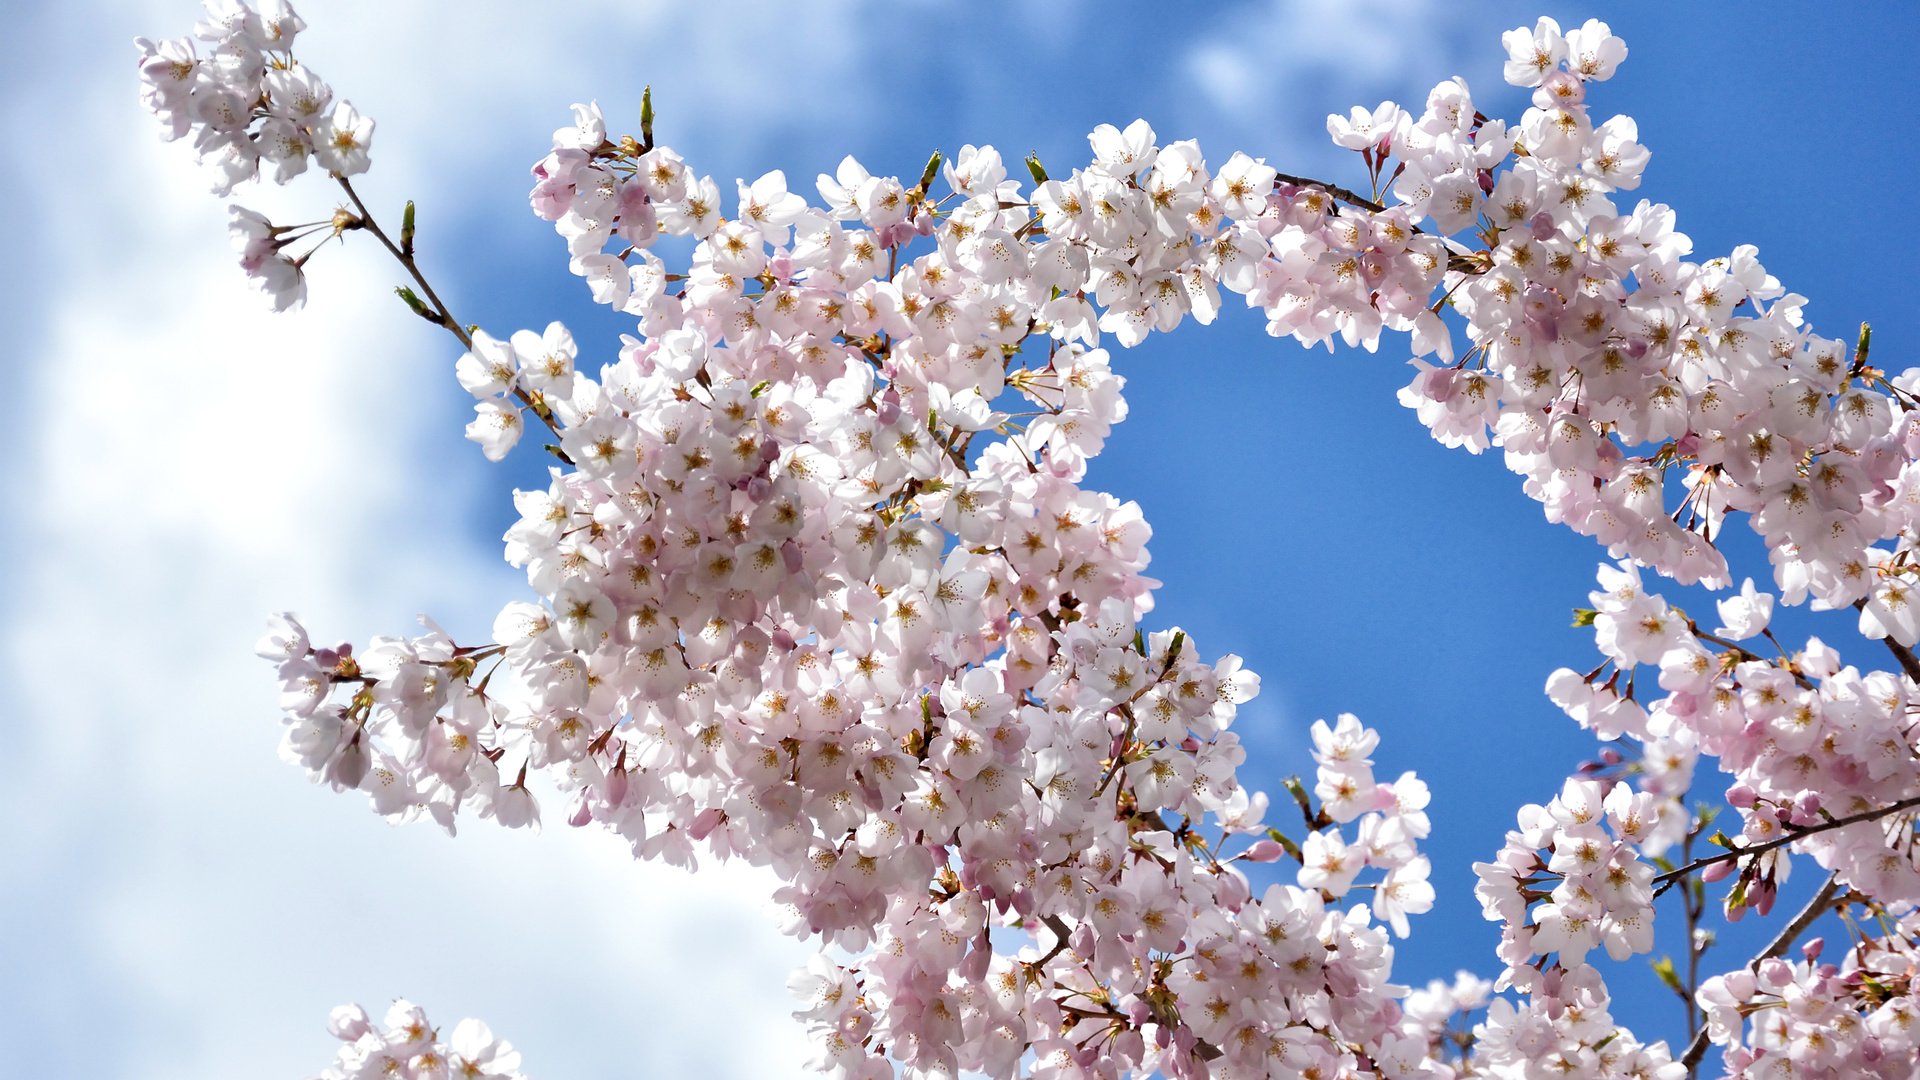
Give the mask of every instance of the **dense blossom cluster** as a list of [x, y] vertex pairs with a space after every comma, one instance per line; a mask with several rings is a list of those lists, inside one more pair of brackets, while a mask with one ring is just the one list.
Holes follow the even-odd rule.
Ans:
[[[1810, 854], [1883, 922], [1834, 968], [1769, 959], [1700, 988], [1710, 1033], [1744, 1076], [1912, 1071], [1912, 813], [1920, 794], [1905, 674], [1860, 673], [1819, 642], [1769, 661], [1737, 643], [1763, 634], [1776, 597], [1747, 584], [1710, 634], [1642, 586], [1639, 568], [1718, 588], [1731, 580], [1715, 538], [1739, 511], [1768, 543], [1780, 603], [1860, 608], [1860, 628], [1912, 662], [1920, 442], [1910, 378], [1892, 379], [1804, 326], [1800, 306], [1746, 248], [1698, 263], [1666, 206], [1617, 204], [1648, 162], [1631, 119], [1592, 120], [1585, 96], [1627, 52], [1602, 22], [1508, 33], [1506, 79], [1535, 93], [1517, 124], [1484, 117], [1461, 79], [1440, 83], [1417, 112], [1391, 103], [1328, 118], [1329, 135], [1365, 161], [1374, 195], [1290, 176], [1242, 153], [1212, 169], [1193, 141], [1161, 143], [1146, 122], [1094, 130], [1087, 166], [1022, 185], [994, 148], [968, 146], [914, 180], [873, 174], [850, 157], [806, 199], [777, 171], [726, 192], [651, 135], [612, 136], [597, 105], [580, 105], [533, 171], [532, 210], [553, 224], [596, 300], [638, 320], [618, 355], [587, 363], [566, 327], [471, 334], [434, 302], [408, 301], [468, 343], [456, 375], [478, 402], [467, 434], [495, 461], [540, 423], [559, 462], [545, 491], [519, 492], [506, 550], [541, 599], [505, 607], [487, 644], [459, 645], [443, 632], [326, 647], [284, 615], [261, 645], [284, 679], [285, 755], [337, 789], [364, 791], [387, 818], [539, 823], [538, 792], [629, 840], [636, 854], [690, 865], [697, 849], [773, 868], [790, 931], [835, 946], [792, 980], [827, 1073], [845, 1077], [991, 1075], [1680, 1077], [1687, 1065], [1613, 1023], [1594, 950], [1618, 960], [1651, 948], [1654, 899], [1674, 875], [1736, 876], [1728, 912], [1766, 911], [1795, 850]], [[1127, 405], [1106, 349], [1218, 314], [1225, 291], [1263, 313], [1272, 335], [1377, 348], [1384, 330], [1409, 333], [1418, 373], [1400, 397], [1445, 444], [1500, 449], [1550, 519], [1595, 537], [1615, 555], [1587, 614], [1615, 674], [1557, 672], [1548, 693], [1582, 725], [1640, 751], [1530, 807], [1480, 878], [1483, 909], [1504, 927], [1501, 978], [1411, 993], [1392, 983], [1393, 942], [1430, 903], [1425, 785], [1373, 775], [1376, 734], [1351, 716], [1313, 726], [1316, 783], [1289, 785], [1302, 819], [1290, 836], [1235, 775], [1245, 756], [1231, 725], [1259, 683], [1232, 655], [1208, 663], [1181, 630], [1149, 628], [1148, 527], [1138, 507], [1079, 485]], [[363, 169], [370, 126], [290, 57], [297, 16], [215, 0], [199, 40], [141, 45], [149, 106], [218, 166], [223, 191], [271, 160], [283, 180], [313, 158], [340, 178]], [[1719, 760], [1744, 827], [1723, 855], [1663, 873], [1665, 852], [1694, 835], [1682, 804], [1702, 755]], [[283, 307], [303, 288], [282, 229], [236, 207], [244, 262]], [[1239, 863], [1285, 861], [1293, 880], [1257, 891]], [[650, 250], [662, 236], [692, 239], [690, 263], [674, 269]], [[342, 1058], [394, 1042], [359, 1023]], [[1657, 665], [1662, 699], [1633, 693], [1638, 664]], [[358, 199], [330, 228], [372, 228]]]
[[1800, 962], [1768, 957], [1752, 968], [1714, 977], [1701, 987], [1699, 997], [1713, 1041], [1736, 1045], [1727, 1055], [1728, 1073], [1756, 1078], [1811, 1076], [1898, 1078], [1912, 1077], [1920, 1036], [1920, 1004], [1913, 993], [1913, 980], [1920, 971], [1920, 917], [1909, 911], [1885, 937], [1861, 938], [1838, 963], [1819, 963], [1825, 944], [1820, 938], [1806, 943]]

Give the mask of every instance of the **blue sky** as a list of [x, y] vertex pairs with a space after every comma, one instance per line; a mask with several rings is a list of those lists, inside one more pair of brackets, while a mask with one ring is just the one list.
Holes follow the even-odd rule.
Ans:
[[[633, 867], [616, 847], [553, 822], [539, 838], [387, 828], [356, 803], [315, 790], [275, 758], [274, 687], [249, 648], [268, 611], [298, 609], [324, 637], [404, 632], [422, 610], [476, 639], [524, 583], [498, 560], [511, 486], [541, 482], [537, 453], [492, 468], [460, 434], [469, 404], [451, 377], [452, 350], [386, 295], [392, 273], [365, 244], [319, 259], [305, 312], [274, 319], [249, 294], [225, 247], [224, 213], [179, 145], [162, 145], [135, 105], [130, 37], [183, 34], [197, 14], [184, 0], [17, 5], [0, 49], [0, 106], [18, 149], [0, 184], [21, 273], [0, 298], [18, 361], [0, 542], [21, 572], [4, 603], [9, 783], [0, 787], [0, 966], [10, 977], [0, 1036], [24, 1076], [294, 1076], [325, 1062], [327, 1006], [408, 994], [444, 1021], [480, 1014], [525, 1050], [536, 1075], [799, 1076], [804, 1046], [781, 987], [803, 949], [776, 936], [754, 874]], [[590, 350], [628, 328], [589, 306], [548, 226], [525, 212], [526, 168], [579, 99], [633, 125], [642, 83], [654, 83], [660, 136], [722, 182], [782, 167], [798, 188], [851, 152], [876, 171], [916, 172], [930, 149], [988, 142], [1063, 170], [1085, 160], [1087, 129], [1144, 115], [1165, 139], [1197, 136], [1215, 162], [1242, 148], [1290, 171], [1355, 183], [1360, 166], [1325, 143], [1324, 114], [1390, 97], [1416, 106], [1434, 81], [1463, 74], [1490, 115], [1517, 114], [1523, 98], [1499, 82], [1498, 33], [1539, 15], [1607, 18], [1633, 53], [1594, 108], [1633, 115], [1654, 158], [1640, 195], [1673, 204], [1702, 257], [1749, 242], [1830, 335], [1874, 321], [1877, 359], [1898, 369], [1916, 336], [1913, 110], [1912, 5], [1849, 5], [1845, 20], [1808, 19], [1801, 4], [1441, 5], [1415, 0], [1200, 5], [1018, 4], [631, 5], [619, 15], [525, 8], [499, 0], [449, 5], [309, 0], [303, 56], [381, 125], [364, 191], [379, 207], [419, 200], [423, 257], [458, 315], [498, 333], [566, 318]], [[1259, 318], [1234, 312], [1117, 357], [1132, 408], [1088, 482], [1141, 503], [1155, 529], [1156, 622], [1184, 625], [1205, 652], [1239, 652], [1266, 680], [1241, 727], [1255, 754], [1242, 775], [1269, 789], [1302, 768], [1308, 723], [1347, 710], [1383, 730], [1382, 772], [1416, 768], [1434, 788], [1436, 908], [1400, 951], [1400, 981], [1494, 969], [1467, 864], [1492, 854], [1521, 802], [1545, 800], [1592, 746], [1540, 693], [1551, 669], [1596, 664], [1588, 635], [1566, 627], [1602, 552], [1546, 521], [1496, 459], [1441, 449], [1393, 399], [1409, 373], [1392, 342], [1377, 355], [1311, 352], [1265, 338]], [[1648, 1037], [1677, 1034], [1678, 1005], [1624, 969], [1620, 1014]], [[319, 184], [241, 197], [269, 208], [330, 209]], [[1778, 624], [1848, 642], [1842, 619], [1792, 612]], [[650, 1032], [639, 1040], [582, 1037], [588, 1026]]]

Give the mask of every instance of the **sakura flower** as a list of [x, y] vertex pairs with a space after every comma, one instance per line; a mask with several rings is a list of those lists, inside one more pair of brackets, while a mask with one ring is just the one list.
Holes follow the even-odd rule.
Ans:
[[476, 418], [467, 425], [466, 437], [480, 445], [484, 455], [490, 461], [501, 461], [519, 440], [523, 431], [523, 421], [519, 410], [489, 399], [475, 405]]
[[350, 103], [342, 101], [335, 106], [331, 114], [313, 124], [314, 156], [321, 166], [337, 176], [351, 176], [364, 172], [370, 166], [369, 153], [375, 122], [359, 114]]
[[1743, 581], [1740, 595], [1716, 601], [1722, 625], [1715, 630], [1715, 634], [1737, 641], [1744, 640], [1759, 635], [1765, 628], [1773, 612], [1774, 598], [1771, 594], [1757, 593], [1750, 577]]

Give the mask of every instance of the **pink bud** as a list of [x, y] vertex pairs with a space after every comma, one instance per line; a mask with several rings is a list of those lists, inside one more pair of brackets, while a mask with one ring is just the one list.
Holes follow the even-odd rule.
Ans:
[[590, 823], [593, 818], [590, 806], [584, 796], [584, 792], [575, 797], [574, 804], [567, 819], [569, 824], [574, 827], [582, 827]]
[[1714, 883], [1726, 878], [1734, 871], [1737, 860], [1732, 859], [1705, 867], [1701, 873], [1701, 880], [1706, 883]]
[[1284, 847], [1277, 841], [1270, 839], [1264, 839], [1256, 842], [1248, 848], [1242, 857], [1249, 861], [1263, 863], [1277, 861], [1285, 852]]
[[610, 806], [617, 808], [624, 804], [629, 788], [629, 779], [628, 770], [623, 767], [616, 767], [608, 772], [603, 784], [603, 797]]
[[1814, 961], [1818, 959], [1824, 947], [1824, 938], [1816, 937], [1804, 943], [1801, 947], [1801, 951], [1804, 958], [1809, 961]]
[[1075, 953], [1083, 957], [1089, 957], [1093, 954], [1095, 946], [1095, 937], [1091, 924], [1083, 922], [1075, 928], [1069, 938], [1069, 948]]
[[1444, 403], [1457, 395], [1458, 389], [1458, 381], [1452, 368], [1435, 368], [1422, 373], [1417, 380], [1417, 393], [1431, 400]]
[[1752, 809], [1756, 796], [1754, 789], [1744, 783], [1736, 783], [1727, 790], [1724, 797], [1728, 804], [1739, 809]]
[[963, 980], [970, 983], [978, 983], [985, 979], [993, 954], [992, 948], [984, 948], [976, 944], [963, 961], [960, 972]]

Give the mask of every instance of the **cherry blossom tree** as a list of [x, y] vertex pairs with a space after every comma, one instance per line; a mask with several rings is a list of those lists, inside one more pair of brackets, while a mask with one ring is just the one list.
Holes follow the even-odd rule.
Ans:
[[[530, 207], [560, 234], [572, 273], [634, 329], [614, 356], [585, 357], [566, 326], [488, 331], [455, 315], [416, 255], [413, 206], [383, 222], [356, 191], [376, 128], [294, 54], [305, 23], [281, 0], [211, 0], [191, 37], [139, 44], [144, 100], [170, 138], [191, 138], [222, 196], [261, 177], [334, 185], [340, 204], [311, 222], [286, 226], [236, 204], [230, 232], [243, 269], [277, 310], [306, 302], [308, 271], [336, 239], [380, 244], [408, 277], [400, 301], [460, 346], [453, 376], [476, 402], [467, 433], [488, 459], [547, 454], [549, 487], [518, 493], [505, 553], [541, 599], [504, 605], [486, 642], [458, 642], [437, 626], [356, 646], [317, 641], [294, 615], [277, 616], [259, 646], [283, 685], [283, 757], [394, 822], [599, 825], [649, 859], [739, 858], [774, 871], [787, 930], [822, 947], [790, 984], [824, 1072], [836, 1076], [1683, 1077], [1715, 1046], [1728, 1076], [1909, 1076], [1920, 1070], [1914, 973], [1920, 778], [1910, 697], [1919, 691], [1920, 373], [1872, 364], [1868, 344], [1820, 337], [1751, 246], [1697, 260], [1672, 208], [1630, 198], [1650, 157], [1629, 117], [1597, 119], [1588, 100], [1628, 56], [1605, 23], [1539, 23], [1504, 34], [1506, 81], [1533, 91], [1517, 121], [1484, 116], [1462, 78], [1440, 82], [1417, 109], [1389, 102], [1327, 118], [1329, 136], [1360, 159], [1349, 185], [1295, 175], [1241, 151], [1219, 164], [1138, 122], [1093, 130], [1090, 161], [1064, 172], [973, 145], [900, 178], [847, 159], [803, 196], [778, 169], [726, 189], [656, 139], [650, 97], [631, 133], [579, 104], [534, 168]], [[1263, 313], [1272, 336], [1408, 352], [1415, 373], [1399, 397], [1444, 445], [1500, 455], [1548, 516], [1608, 551], [1577, 624], [1592, 627], [1599, 665], [1546, 677], [1547, 696], [1605, 747], [1487, 847], [1476, 895], [1503, 938], [1485, 973], [1414, 990], [1394, 983], [1394, 946], [1432, 905], [1428, 790], [1351, 714], [1311, 727], [1314, 772], [1271, 797], [1240, 784], [1236, 713], [1260, 685], [1231, 653], [1211, 660], [1182, 629], [1157, 624], [1141, 508], [1081, 484], [1126, 409], [1120, 348], [1216, 315], [1230, 296]], [[520, 1056], [476, 1020], [441, 1032], [404, 999], [377, 1023], [358, 1005], [335, 1010], [333, 1077], [518, 1077]], [[1608, 974], [1653, 949], [1657, 898], [1676, 893], [1688, 952], [1654, 969], [1686, 1001], [1690, 1042], [1644, 1041], [1611, 1018]], [[1826, 610], [1885, 646], [1884, 670], [1864, 670], [1818, 638], [1783, 643], [1769, 628], [1777, 606]], [[1776, 919], [1771, 945], [1726, 971], [1703, 970], [1710, 919]], [[1647, 574], [1724, 593], [1704, 620], [1670, 604]], [[1770, 565], [1735, 571], [1722, 548], [1734, 526], [1758, 535]], [[1824, 882], [1798, 911], [1772, 911], [1794, 867]], [[1846, 932], [1833, 947], [1803, 937], [1822, 919]], [[1253, 863], [1283, 872], [1256, 890]]]

